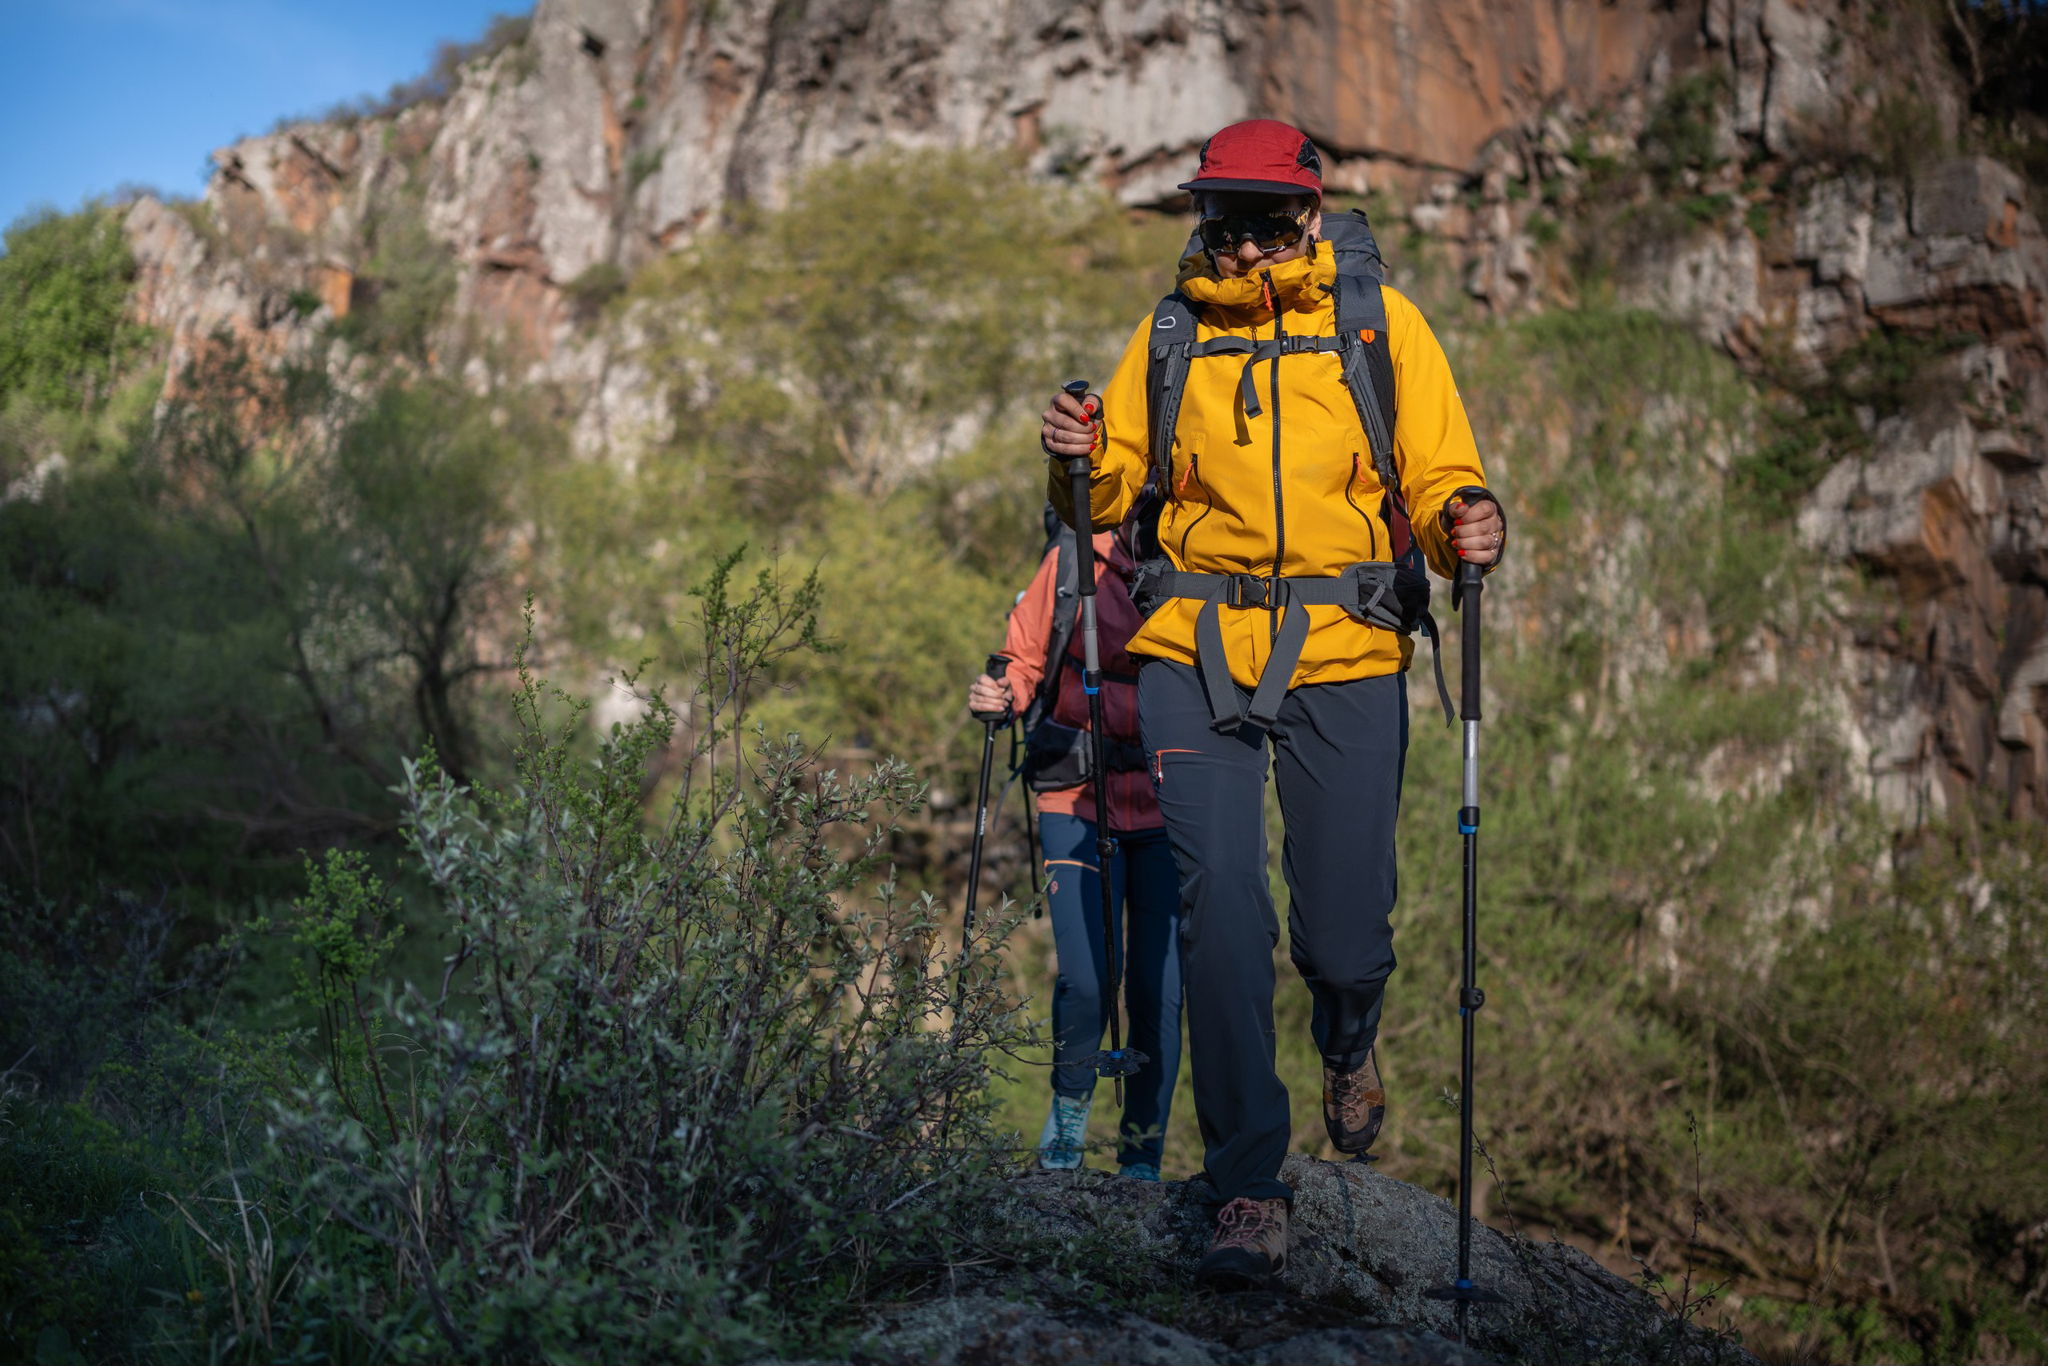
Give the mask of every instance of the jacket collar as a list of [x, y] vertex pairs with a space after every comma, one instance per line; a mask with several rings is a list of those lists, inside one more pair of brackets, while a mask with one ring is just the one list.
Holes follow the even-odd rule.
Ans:
[[1328, 242], [1317, 242], [1310, 253], [1276, 266], [1262, 268], [1246, 276], [1227, 280], [1217, 276], [1205, 253], [1197, 252], [1183, 259], [1178, 285], [1183, 295], [1199, 306], [1225, 309], [1261, 316], [1267, 315], [1264, 278], [1270, 274], [1272, 289], [1280, 307], [1290, 312], [1317, 308], [1328, 298], [1336, 276], [1334, 250]]

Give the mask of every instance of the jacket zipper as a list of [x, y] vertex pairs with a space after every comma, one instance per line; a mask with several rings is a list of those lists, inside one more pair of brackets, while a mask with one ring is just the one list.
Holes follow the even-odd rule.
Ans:
[[1377, 529], [1371, 516], [1355, 502], [1352, 496], [1352, 489], [1361, 477], [1361, 453], [1354, 452], [1351, 479], [1346, 483], [1344, 495], [1347, 502], [1365, 523], [1368, 533], [1371, 559], [1376, 560], [1380, 557], [1377, 546]]
[[[1193, 478], [1198, 484], [1203, 484], [1198, 471], [1199, 452], [1191, 450], [1187, 469], [1175, 486], [1175, 498], [1177, 503], [1184, 503], [1181, 496], [1189, 479]], [[1183, 568], [1187, 565], [1186, 545], [1193, 531], [1214, 509], [1214, 503], [1205, 501], [1204, 510], [1184, 529], [1179, 548], [1179, 557]], [[1206, 496], [1206, 485], [1202, 486]]]
[[[1285, 550], [1284, 501], [1282, 485], [1280, 387], [1279, 355], [1277, 349], [1272, 363], [1271, 392], [1272, 458], [1276, 543], [1272, 572], [1272, 596], [1277, 598], [1278, 582], [1283, 572]], [[1261, 276], [1265, 300], [1273, 315], [1276, 345], [1285, 334], [1269, 268]], [[1280, 612], [1269, 612], [1269, 639], [1276, 639], [1280, 626]]]

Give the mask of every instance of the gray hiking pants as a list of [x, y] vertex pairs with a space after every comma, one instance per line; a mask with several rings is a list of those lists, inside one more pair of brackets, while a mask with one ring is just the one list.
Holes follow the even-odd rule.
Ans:
[[1263, 802], [1269, 751], [1285, 828], [1282, 868], [1290, 896], [1290, 957], [1311, 991], [1314, 1041], [1326, 1064], [1348, 1069], [1361, 1063], [1376, 1038], [1385, 984], [1395, 965], [1390, 917], [1396, 899], [1395, 826], [1408, 734], [1405, 675], [1292, 688], [1269, 732], [1247, 723], [1231, 736], [1217, 734], [1197, 669], [1169, 661], [1149, 661], [1139, 673], [1140, 720], [1178, 870], [1181, 898], [1183, 975], [1194, 1098], [1210, 1180], [1221, 1199], [1290, 1197], [1278, 1174], [1291, 1140], [1289, 1100], [1275, 1069], [1273, 952], [1279, 931], [1269, 885]]

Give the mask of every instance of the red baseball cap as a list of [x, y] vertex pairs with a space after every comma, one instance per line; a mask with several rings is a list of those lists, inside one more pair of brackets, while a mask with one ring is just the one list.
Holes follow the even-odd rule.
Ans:
[[1277, 120], [1257, 119], [1232, 124], [1214, 134], [1203, 144], [1197, 178], [1178, 186], [1188, 191], [1233, 191], [1321, 197], [1321, 159], [1312, 141], [1298, 129]]

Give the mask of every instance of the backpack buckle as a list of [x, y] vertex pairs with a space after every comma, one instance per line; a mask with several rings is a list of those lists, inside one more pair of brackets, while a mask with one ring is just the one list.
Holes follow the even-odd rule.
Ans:
[[1223, 605], [1236, 609], [1262, 608], [1273, 611], [1277, 606], [1276, 582], [1271, 578], [1245, 573], [1228, 575]]

